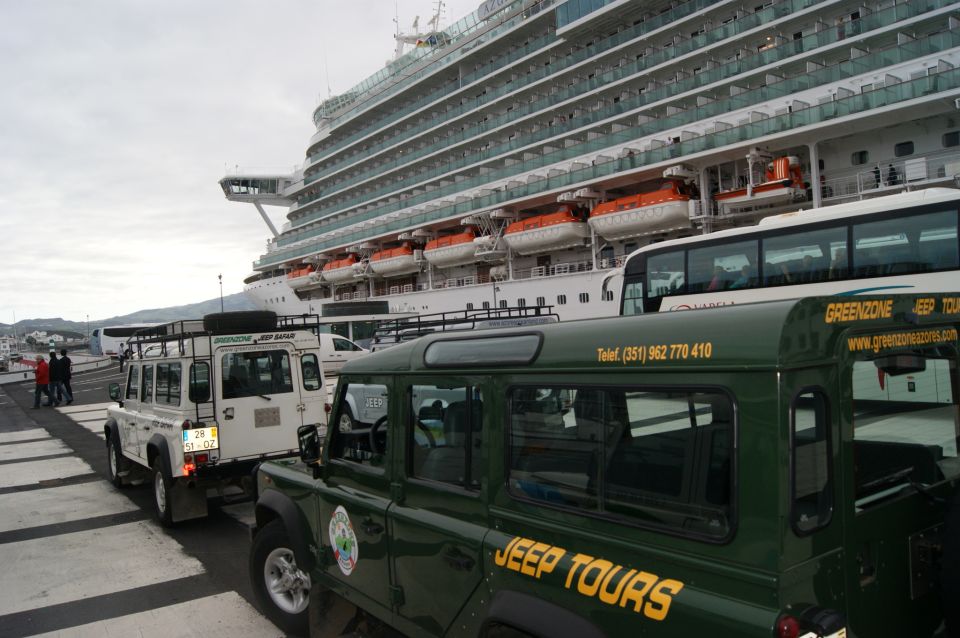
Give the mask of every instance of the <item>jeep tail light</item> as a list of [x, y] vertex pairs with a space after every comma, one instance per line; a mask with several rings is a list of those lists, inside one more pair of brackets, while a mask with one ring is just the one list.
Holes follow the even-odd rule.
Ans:
[[186, 430], [190, 429], [192, 424], [189, 420], [185, 420], [182, 424], [182, 430]]
[[194, 463], [184, 463], [183, 468], [184, 474], [185, 476], [189, 476], [191, 474], [195, 471], [195, 467]]
[[206, 464], [209, 460], [209, 455], [206, 453], [199, 453], [195, 455], [195, 460], [197, 464]]
[[185, 453], [184, 456], [184, 462], [190, 464], [192, 464], [194, 460], [193, 456], [195, 456], [191, 453]]
[[800, 631], [800, 625], [798, 620], [793, 616], [786, 614], [779, 616], [776, 625], [776, 634], [777, 638], [798, 638]]
[[332, 405], [329, 403], [325, 403], [324, 406], [324, 410], [326, 414], [330, 414], [332, 411]]

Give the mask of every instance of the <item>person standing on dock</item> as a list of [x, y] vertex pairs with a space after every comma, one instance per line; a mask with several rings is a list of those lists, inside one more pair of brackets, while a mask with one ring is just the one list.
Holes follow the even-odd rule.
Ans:
[[45, 407], [53, 405], [53, 401], [49, 391], [49, 385], [50, 381], [49, 374], [49, 368], [42, 355], [36, 355], [35, 377], [36, 382], [35, 393], [34, 409], [41, 407], [40, 398], [42, 394], [47, 394], [48, 402], [43, 404]]
[[51, 351], [49, 369], [50, 385], [49, 387], [51, 398], [55, 406], [59, 405], [65, 396], [68, 403], [72, 403], [72, 397], [66, 390], [63, 383], [63, 360], [57, 360], [56, 351]]
[[72, 375], [72, 361], [67, 355], [67, 351], [65, 348], [61, 350], [61, 358], [60, 360], [62, 368], [63, 385], [69, 398], [67, 402], [68, 406], [73, 400], [73, 394], [70, 382]]

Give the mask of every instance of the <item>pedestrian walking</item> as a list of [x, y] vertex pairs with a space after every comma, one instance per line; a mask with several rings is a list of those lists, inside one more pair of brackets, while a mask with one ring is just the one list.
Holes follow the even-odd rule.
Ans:
[[63, 385], [69, 398], [67, 402], [68, 405], [74, 401], [74, 395], [70, 381], [72, 377], [72, 361], [67, 355], [67, 350], [62, 348], [60, 361], [62, 373]]
[[68, 403], [72, 403], [72, 397], [64, 386], [64, 362], [57, 358], [56, 351], [51, 351], [50, 356], [49, 372], [50, 380], [50, 394], [55, 406], [60, 404], [65, 398]]
[[44, 359], [43, 355], [36, 355], [35, 380], [36, 384], [35, 389], [35, 394], [34, 409], [41, 407], [40, 398], [42, 393], [47, 396], [47, 402], [42, 405], [47, 406], [54, 405], [49, 390], [49, 369], [48, 365]]
[[126, 345], [122, 343], [118, 347], [118, 351], [117, 351], [120, 368], [121, 372], [123, 369], [125, 357], [126, 351], [125, 353]]

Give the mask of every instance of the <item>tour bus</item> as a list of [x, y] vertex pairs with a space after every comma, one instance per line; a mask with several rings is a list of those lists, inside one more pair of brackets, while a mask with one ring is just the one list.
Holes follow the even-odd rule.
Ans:
[[898, 292], [915, 293], [946, 291], [956, 287], [960, 257], [958, 242], [958, 214], [960, 190], [937, 188], [769, 217], [756, 225], [650, 244], [631, 254], [624, 265], [619, 313], [626, 315], [707, 307], [817, 295], [845, 295]]
[[[309, 424], [299, 429], [301, 460], [262, 464], [250, 567], [255, 595], [268, 616], [286, 631], [328, 635], [386, 624], [408, 636], [563, 637], [640, 636], [678, 638], [701, 635], [770, 638], [932, 637], [941, 633], [945, 614], [949, 637], [960, 636], [960, 469], [959, 292], [924, 295], [831, 296], [466, 333], [435, 333], [350, 362], [342, 370], [327, 432]], [[344, 428], [341, 419], [355, 388], [377, 387], [383, 416], [368, 429]], [[442, 393], [442, 404], [420, 398]]]
[[143, 323], [145, 324], [109, 326], [93, 330], [90, 339], [90, 352], [94, 355], [113, 357], [118, 357], [124, 346], [138, 330], [159, 325], [154, 323]]

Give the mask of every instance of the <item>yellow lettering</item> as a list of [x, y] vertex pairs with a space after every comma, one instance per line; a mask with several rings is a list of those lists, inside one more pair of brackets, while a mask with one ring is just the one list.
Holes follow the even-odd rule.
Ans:
[[514, 537], [503, 550], [496, 550], [494, 557], [496, 566], [503, 567], [507, 561], [507, 557], [515, 544], [520, 540], [520, 537]]
[[626, 608], [629, 603], [633, 603], [633, 610], [640, 613], [644, 600], [647, 593], [658, 579], [656, 575], [642, 571], [633, 576], [627, 585], [620, 601], [620, 606]]
[[552, 572], [559, 561], [566, 553], [563, 549], [556, 547], [550, 547], [546, 552], [541, 560], [538, 564], [535, 576], [539, 580], [542, 573], [552, 573]]
[[[682, 582], [670, 579], [665, 579], [659, 583], [650, 594], [649, 601], [644, 608], [644, 615], [653, 620], [660, 621], [665, 619], [672, 601], [672, 595], [676, 595], [684, 586]], [[664, 593], [665, 589], [670, 595]]]
[[520, 571], [521, 565], [521, 560], [529, 547], [533, 545], [534, 541], [530, 539], [522, 538], [516, 543], [515, 543], [506, 565], [508, 569], [515, 571]]
[[949, 298], [942, 298], [941, 303], [941, 312], [944, 314], [956, 314], [960, 313], [960, 298], [954, 297]]
[[[613, 564], [609, 561], [601, 559], [597, 559], [581, 571], [581, 575], [578, 585], [578, 591], [583, 595], [588, 596], [592, 596], [596, 595], [603, 577], [613, 568]], [[591, 584], [587, 582], [592, 572], [596, 572]]]
[[[604, 579], [600, 588], [599, 597], [602, 602], [612, 605], [616, 605], [620, 599], [624, 587], [630, 578], [637, 572], [634, 568], [623, 574], [623, 567], [617, 566], [610, 571]], [[609, 591], [609, 586], [614, 577], [617, 573], [622, 573], [613, 592]]]
[[875, 300], [859, 302], [828, 303], [824, 318], [825, 323], [833, 323], [884, 318], [890, 318], [892, 314], [893, 299], [886, 300]]
[[572, 559], [573, 565], [568, 573], [565, 586], [568, 590], [570, 588], [572, 581], [580, 567], [593, 561], [593, 557], [585, 554], [576, 554]]
[[921, 298], [916, 300], [915, 301], [914, 312], [920, 316], [924, 316], [932, 314], [935, 308], [935, 298]]
[[542, 556], [543, 552], [549, 548], [548, 544], [538, 542], [533, 545], [524, 557], [520, 571], [524, 574], [530, 576], [535, 576], [535, 571], [534, 566], [538, 563]]

